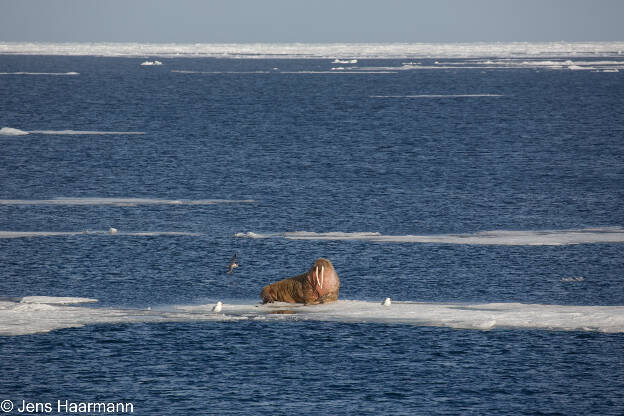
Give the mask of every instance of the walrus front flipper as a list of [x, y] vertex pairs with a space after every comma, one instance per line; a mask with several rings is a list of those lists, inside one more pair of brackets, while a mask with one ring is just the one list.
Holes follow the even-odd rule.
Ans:
[[315, 304], [332, 302], [337, 300], [339, 291], [340, 283], [339, 278], [330, 261], [321, 257], [313, 265], [308, 272], [300, 275], [278, 281], [264, 287], [260, 294], [263, 304], [277, 301], [293, 303]]
[[261, 292], [260, 297], [261, 295], [262, 300], [262, 304], [271, 303], [272, 303], [276, 300], [273, 297], [269, 286], [266, 286]]
[[337, 301], [338, 297], [338, 292], [334, 292], [336, 293], [328, 293], [318, 299], [318, 303], [322, 304], [324, 303], [328, 303]]

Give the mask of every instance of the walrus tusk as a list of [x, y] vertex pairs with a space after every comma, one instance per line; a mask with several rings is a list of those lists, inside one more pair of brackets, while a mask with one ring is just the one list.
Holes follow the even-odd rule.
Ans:
[[324, 279], [324, 266], [322, 266], [321, 269], [321, 281], [320, 285], [321, 289], [323, 287]]
[[318, 276], [318, 265], [315, 269], [315, 275], [317, 283], [317, 285], [321, 286], [320, 285], [320, 284]]

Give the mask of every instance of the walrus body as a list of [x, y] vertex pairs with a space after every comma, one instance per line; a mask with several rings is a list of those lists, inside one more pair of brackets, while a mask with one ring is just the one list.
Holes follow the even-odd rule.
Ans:
[[323, 258], [318, 258], [308, 272], [270, 284], [264, 287], [260, 294], [263, 304], [277, 301], [293, 303], [315, 304], [333, 302], [338, 299], [340, 283], [339, 278], [333, 267], [332, 263], [328, 260]]

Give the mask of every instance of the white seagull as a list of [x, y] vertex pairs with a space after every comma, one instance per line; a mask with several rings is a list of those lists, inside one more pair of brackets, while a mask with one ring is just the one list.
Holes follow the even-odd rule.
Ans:
[[383, 306], [387, 306], [386, 307], [391, 305], [391, 298], [389, 297], [387, 297], [382, 303]]
[[218, 301], [214, 307], [212, 309], [213, 312], [217, 313], [221, 312], [222, 308], [222, 304], [223, 305], [221, 301]]

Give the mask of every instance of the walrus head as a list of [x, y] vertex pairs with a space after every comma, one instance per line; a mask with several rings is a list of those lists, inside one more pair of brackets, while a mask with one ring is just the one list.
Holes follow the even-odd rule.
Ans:
[[339, 278], [330, 260], [323, 258], [319, 258], [314, 263], [307, 273], [306, 276], [308, 281], [320, 299], [330, 293], [337, 292], [340, 286]]
[[277, 300], [278, 300], [278, 297], [272, 292], [271, 285], [266, 285], [262, 290], [260, 296], [262, 298], [262, 302], [263, 304], [268, 303], [272, 303]]

